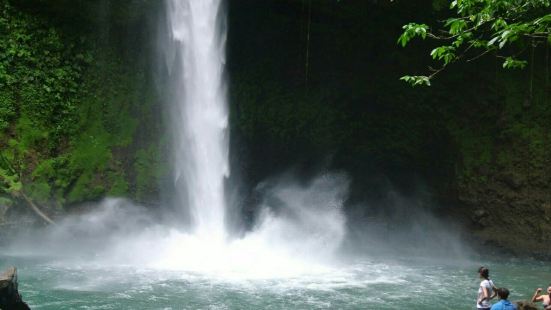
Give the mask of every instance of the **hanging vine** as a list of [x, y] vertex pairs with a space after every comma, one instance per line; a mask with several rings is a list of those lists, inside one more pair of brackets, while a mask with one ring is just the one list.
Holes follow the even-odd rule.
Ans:
[[305, 66], [305, 90], [308, 91], [309, 70], [309, 60], [310, 54], [309, 56], [310, 50], [309, 52], [310, 46], [310, 41], [311, 21], [311, 0], [308, 0], [308, 20], [307, 24], [306, 45]]

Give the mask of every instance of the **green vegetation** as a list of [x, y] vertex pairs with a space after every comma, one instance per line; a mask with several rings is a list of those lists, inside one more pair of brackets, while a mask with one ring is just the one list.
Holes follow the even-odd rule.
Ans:
[[[433, 69], [430, 75], [405, 76], [400, 79], [414, 86], [419, 85], [425, 85], [430, 86], [430, 80], [437, 74], [450, 64], [460, 60], [468, 62], [481, 57], [486, 54], [491, 53], [502, 60], [502, 66], [509, 69], [524, 68], [530, 62], [534, 63], [534, 49], [540, 46], [551, 45], [551, 0], [507, 0], [503, 1], [487, 0], [455, 0], [448, 3], [454, 15], [446, 19], [442, 28], [432, 29], [428, 24], [409, 23], [403, 27], [404, 31], [398, 39], [398, 43], [403, 47], [407, 45], [410, 40], [416, 37], [433, 39], [445, 44], [433, 49], [430, 54], [433, 59], [441, 62], [441, 68]], [[445, 7], [448, 1], [435, 1], [436, 7]], [[520, 57], [530, 58], [530, 60]]]
[[[53, 23], [48, 17], [28, 12], [9, 1], [1, 0], [0, 6], [0, 192], [2, 203], [10, 205], [24, 195], [37, 204], [50, 208], [61, 208], [67, 205], [100, 198], [104, 195], [144, 197], [143, 188], [157, 182], [154, 178], [137, 182], [127, 174], [134, 174], [132, 160], [134, 151], [144, 145], [148, 149], [155, 145], [155, 140], [134, 142], [138, 124], [137, 113], [150, 112], [153, 107], [153, 98], [147, 95], [145, 72], [142, 64], [132, 66], [126, 61], [135, 61], [136, 55], [125, 55], [131, 59], [123, 59], [121, 53], [114, 48], [105, 46], [96, 34], [83, 31], [70, 31]], [[139, 170], [141, 175], [157, 168], [152, 164]], [[154, 114], [150, 113], [143, 120], [153, 122]], [[141, 124], [145, 131], [149, 129], [149, 124]]]
[[[409, 23], [403, 27], [403, 31], [397, 42], [404, 48], [415, 36], [424, 39], [429, 38], [444, 45], [436, 46], [430, 53], [433, 59], [441, 63], [440, 67], [432, 70], [430, 75], [402, 76], [402, 80], [414, 86], [421, 85], [430, 86], [433, 78], [451, 64], [461, 61], [465, 63], [475, 62], [480, 58], [485, 59], [498, 58], [505, 69], [521, 69], [530, 66], [529, 73], [519, 74], [499, 75], [496, 69], [494, 86], [502, 91], [495, 90], [499, 99], [493, 104], [501, 111], [499, 115], [476, 108], [484, 119], [477, 121], [472, 120], [458, 123], [462, 118], [453, 115], [449, 117], [448, 128], [454, 137], [461, 155], [460, 167], [456, 172], [461, 184], [471, 186], [479, 186], [488, 182], [488, 176], [503, 173], [509, 173], [522, 167], [525, 173], [542, 177], [535, 167], [543, 168], [546, 158], [551, 158], [551, 138], [548, 134], [550, 129], [548, 120], [551, 115], [549, 109], [549, 48], [551, 44], [551, 2], [546, 0], [515, 1], [493, 1], [464, 0], [449, 2], [452, 17], [446, 17], [443, 27], [431, 27], [427, 24]], [[434, 6], [441, 10], [447, 6], [449, 1], [434, 1]], [[528, 84], [519, 83], [524, 79], [529, 80]]]

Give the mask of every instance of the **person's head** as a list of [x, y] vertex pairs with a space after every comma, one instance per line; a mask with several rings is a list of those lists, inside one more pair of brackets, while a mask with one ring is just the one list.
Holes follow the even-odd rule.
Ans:
[[547, 293], [551, 295], [551, 285], [550, 283], [547, 289]]
[[485, 267], [480, 267], [478, 271], [479, 274], [481, 278], [488, 279], [489, 277], [489, 269]]
[[497, 295], [498, 295], [500, 299], [502, 299], [506, 300], [508, 297], [510, 293], [508, 289], [506, 288], [498, 288], [497, 291]]

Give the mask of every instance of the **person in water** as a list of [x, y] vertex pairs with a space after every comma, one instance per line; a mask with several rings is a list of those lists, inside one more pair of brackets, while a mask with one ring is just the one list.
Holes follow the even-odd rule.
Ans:
[[478, 292], [477, 303], [477, 310], [487, 310], [491, 309], [491, 305], [490, 300], [496, 296], [496, 288], [492, 280], [489, 279], [489, 269], [485, 267], [480, 267], [478, 271], [479, 275], [482, 280], [479, 286]]
[[534, 302], [542, 302], [543, 308], [544, 309], [551, 309], [551, 284], [550, 284], [547, 289], [547, 294], [544, 294], [540, 295], [540, 293], [544, 290], [541, 288], [536, 289], [531, 301]]
[[498, 288], [497, 290], [497, 294], [499, 297], [500, 301], [492, 306], [490, 310], [516, 310], [518, 309], [516, 305], [512, 304], [508, 299], [509, 294], [509, 290], [506, 288]]

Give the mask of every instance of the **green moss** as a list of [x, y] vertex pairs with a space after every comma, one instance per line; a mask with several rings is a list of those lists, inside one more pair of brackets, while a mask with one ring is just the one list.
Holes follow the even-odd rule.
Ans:
[[509, 149], [504, 149], [497, 152], [496, 161], [498, 167], [508, 167], [512, 166], [514, 161], [514, 157], [512, 153]]
[[150, 197], [156, 193], [159, 180], [161, 176], [167, 173], [166, 165], [161, 165], [157, 146], [152, 144], [147, 148], [138, 150], [135, 154], [134, 169], [136, 174], [135, 195], [138, 200], [144, 200]]
[[13, 204], [13, 200], [9, 197], [7, 197], [0, 195], [0, 206], [12, 206]]
[[22, 152], [32, 149], [33, 147], [43, 145], [48, 138], [48, 132], [44, 130], [40, 126], [33, 122], [29, 116], [25, 115], [21, 115], [17, 122], [16, 129], [18, 134], [17, 141], [17, 145], [18, 149]]
[[41, 182], [35, 181], [33, 182], [28, 184], [25, 188], [26, 194], [40, 204], [47, 203], [50, 198], [51, 192], [51, 188], [49, 184], [45, 182]]
[[91, 173], [97, 169], [101, 169], [105, 168], [107, 164], [112, 157], [111, 151], [109, 147], [109, 141], [110, 137], [108, 133], [104, 131], [101, 127], [94, 127], [84, 132], [80, 137], [76, 143], [70, 154], [69, 161], [69, 168], [74, 171], [83, 171]]
[[[84, 27], [66, 27], [72, 14], [61, 10], [54, 21], [48, 13], [64, 7], [42, 3], [44, 10], [34, 10], [24, 4], [0, 0], [0, 154], [5, 161], [1, 168], [5, 181], [0, 186], [0, 192], [11, 193], [24, 190], [28, 196], [40, 203], [59, 205], [81, 202], [90, 199], [97, 199], [104, 195], [129, 195], [134, 173], [130, 171], [133, 165], [127, 158], [132, 158], [138, 143], [147, 143], [135, 140], [138, 124], [143, 127], [152, 127], [155, 119], [150, 112], [154, 95], [150, 84], [146, 84], [143, 64], [137, 53], [122, 54], [117, 44], [105, 44], [95, 31], [90, 32]], [[150, 165], [149, 171], [138, 174], [155, 176], [154, 165]], [[86, 7], [92, 11], [80, 15], [95, 14], [94, 5]], [[140, 181], [140, 187], [144, 188], [146, 181]], [[142, 16], [143, 11], [134, 18]]]
[[252, 140], [267, 140], [287, 148], [308, 147], [323, 149], [327, 149], [335, 145], [340, 134], [339, 125], [344, 116], [333, 101], [334, 94], [330, 92], [306, 94], [301, 90], [285, 88], [274, 81], [267, 81], [261, 84], [247, 80], [254, 77], [246, 77], [234, 82], [232, 100], [239, 103], [235, 108], [240, 110], [232, 112], [233, 122], [244, 135]]
[[[0, 92], [0, 133], [4, 131], [4, 130], [8, 128], [12, 120], [16, 115], [14, 100], [12, 93], [8, 92]], [[0, 71], [0, 75], [2, 74]]]
[[34, 178], [40, 178], [38, 177], [47, 178], [53, 178], [57, 175], [56, 174], [54, 166], [56, 160], [54, 158], [50, 158], [40, 162], [36, 167], [30, 175]]
[[108, 178], [111, 185], [111, 187], [107, 193], [108, 195], [113, 196], [126, 196], [128, 195], [129, 187], [125, 174], [121, 172], [113, 172], [111, 173], [110, 173]]
[[66, 197], [68, 203], [72, 203], [79, 202], [85, 200], [91, 200], [96, 199], [105, 193], [105, 188], [100, 184], [95, 184], [92, 173], [82, 173], [78, 178], [75, 183], [71, 190]]

